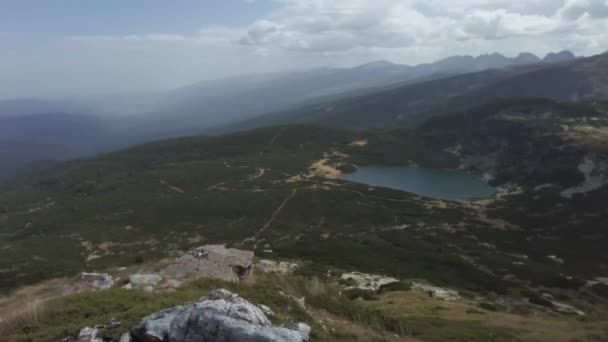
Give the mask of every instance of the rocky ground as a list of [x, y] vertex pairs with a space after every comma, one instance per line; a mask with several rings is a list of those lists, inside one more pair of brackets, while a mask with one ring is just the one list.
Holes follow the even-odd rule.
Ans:
[[[552, 341], [566, 341], [565, 336], [576, 337], [604, 336], [608, 326], [595, 320], [596, 312], [584, 312], [547, 294], [537, 298], [517, 298], [513, 296], [480, 297], [453, 289], [433, 285], [423, 280], [410, 280], [363, 273], [328, 270], [325, 278], [312, 281], [295, 275], [302, 266], [302, 262], [256, 259], [253, 252], [214, 245], [208, 245], [191, 250], [178, 257], [134, 268], [111, 269], [106, 273], [82, 273], [79, 278], [51, 280], [0, 300], [0, 326], [6, 333], [10, 332], [16, 341], [26, 340], [127, 341], [198, 341], [202, 338], [211, 341], [291, 341], [351, 339], [365, 341], [366, 336], [381, 340], [441, 340], [450, 335], [456, 340], [483, 340], [484, 336], [499, 336], [498, 340], [525, 340], [548, 341], [534, 329], [544, 329], [553, 324], [563, 335], [564, 339], [554, 332]], [[148, 307], [133, 309], [143, 304], [129, 299], [112, 308], [109, 296], [126, 298], [112, 291], [126, 291], [133, 294], [146, 293], [160, 301], [158, 310]], [[72, 330], [53, 325], [52, 311], [73, 320]], [[102, 300], [97, 305], [82, 311], [61, 307], [65, 302], [69, 308], [85, 299], [89, 301]], [[163, 298], [177, 297], [178, 305], [162, 307]], [[192, 286], [210, 289], [207, 295], [197, 298]], [[241, 291], [247, 297], [260, 300], [256, 305], [240, 296]], [[36, 321], [27, 321], [32, 319], [32, 303], [36, 303]], [[433, 328], [433, 319], [441, 322], [442, 328]], [[187, 291], [189, 300], [178, 301]], [[29, 301], [27, 308], [22, 307], [25, 300]], [[221, 288], [222, 284], [232, 290]]]

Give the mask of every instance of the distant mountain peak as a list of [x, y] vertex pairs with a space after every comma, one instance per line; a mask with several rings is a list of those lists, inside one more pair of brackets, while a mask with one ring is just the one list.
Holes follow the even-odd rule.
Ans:
[[488, 60], [493, 61], [504, 60], [508, 58], [503, 55], [499, 53], [495, 52], [494, 53], [488, 54], [482, 54], [475, 58], [475, 60], [480, 61]]
[[539, 57], [534, 54], [529, 52], [523, 52], [519, 53], [517, 57], [528, 57], [532, 56], [537, 58]]
[[486, 54], [482, 54], [477, 58], [486, 57], [492, 57], [496, 58], [497, 57], [505, 57], [505, 56], [497, 52], [493, 52], [495, 53]]
[[384, 60], [376, 60], [378, 61], [374, 61], [354, 67], [353, 69], [374, 69], [390, 67], [394, 66], [397, 64]]
[[516, 64], [531, 64], [541, 62], [540, 58], [534, 54], [527, 52], [523, 52], [518, 54], [518, 56], [514, 58], [515, 65]]
[[560, 62], [572, 60], [576, 59], [576, 56], [571, 51], [566, 50], [556, 53], [550, 53], [545, 56], [543, 60], [545, 62]]

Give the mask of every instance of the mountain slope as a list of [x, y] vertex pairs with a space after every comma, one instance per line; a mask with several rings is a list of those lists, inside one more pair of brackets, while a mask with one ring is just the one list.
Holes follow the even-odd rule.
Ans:
[[0, 180], [10, 178], [22, 171], [32, 167], [36, 164], [42, 166], [41, 162], [65, 160], [90, 154], [99, 151], [104, 142], [110, 139], [106, 125], [102, 120], [94, 116], [51, 112], [42, 114], [0, 116], [0, 164], [2, 168], [0, 172]]
[[[382, 61], [374, 62], [352, 68], [337, 69], [328, 68], [295, 72], [257, 75], [202, 82], [166, 93], [147, 94], [75, 99], [71, 101], [19, 100], [0, 101], [0, 143], [13, 145], [20, 155], [17, 159], [0, 156], [0, 163], [6, 166], [2, 172], [5, 178], [16, 173], [25, 164], [41, 160], [58, 160], [121, 148], [143, 142], [179, 136], [206, 133], [217, 127], [257, 117], [265, 113], [282, 110], [306, 103], [315, 103], [368, 94], [375, 91], [391, 89], [400, 85], [418, 83], [464, 73], [515, 65], [540, 63], [541, 59], [531, 54], [523, 53], [513, 59], [497, 54], [477, 56], [453, 56], [437, 62], [412, 66], [400, 65]], [[39, 153], [32, 153], [31, 145], [50, 143]], [[132, 111], [136, 109], [146, 109], [143, 113]], [[52, 146], [62, 147], [58, 150], [49, 148]], [[105, 118], [102, 123], [95, 116]]]
[[[0, 194], [0, 285], [4, 290], [42, 279], [112, 266], [132, 264], [138, 257], [153, 260], [202, 243], [226, 243], [255, 250], [260, 255], [300, 259], [310, 263], [311, 271], [330, 266], [410, 278], [424, 278], [438, 284], [487, 293], [505, 293], [506, 289], [533, 287], [577, 289], [588, 279], [604, 276], [606, 234], [602, 230], [607, 223], [603, 204], [608, 196], [607, 108], [589, 104], [564, 105], [545, 100], [501, 102], [451, 117], [439, 118], [416, 130], [357, 132], [309, 126], [280, 126], [216, 137], [186, 138], [157, 142], [95, 158], [70, 162], [37, 176], [8, 184]], [[492, 180], [502, 194], [491, 200], [475, 202], [451, 202], [334, 179], [340, 170], [353, 170], [353, 165], [412, 165], [438, 168], [463, 168]]]
[[608, 55], [597, 56], [560, 63], [540, 64], [491, 70], [420, 83], [351, 98], [327, 102], [273, 114], [241, 124], [239, 128], [285, 122], [314, 122], [338, 127], [357, 128], [408, 126], [420, 123], [432, 116], [444, 113], [465, 110], [498, 98], [519, 97], [539, 97], [563, 101], [585, 99], [608, 99]]
[[[227, 130], [234, 130], [233, 123], [259, 116], [267, 112], [285, 109], [303, 103], [315, 103], [365, 95], [380, 90], [390, 92], [399, 85], [424, 82], [467, 72], [531, 63], [540, 65], [540, 58], [524, 53], [515, 58], [508, 58], [498, 54], [476, 56], [455, 56], [433, 63], [414, 66], [406, 66], [380, 61], [348, 69], [318, 69], [299, 72], [259, 75], [204, 82], [163, 94], [87, 99], [68, 101], [52, 101], [20, 100], [0, 102], [0, 144], [15, 146], [14, 151], [18, 158], [0, 155], [0, 163], [6, 166], [0, 172], [0, 178], [9, 178], [28, 164], [43, 160], [61, 160], [121, 148], [148, 141], [179, 136], [224, 131], [227, 124], [232, 126]], [[296, 115], [286, 115], [281, 122], [302, 121], [311, 121], [340, 126], [345, 119], [341, 111], [350, 117], [346, 120], [355, 127], [366, 127], [365, 117], [350, 121], [352, 115], [358, 116], [357, 110], [367, 110], [365, 106], [356, 105], [353, 109], [329, 106], [308, 118], [308, 108], [303, 119]], [[103, 110], [127, 111], [131, 106], [152, 111], [133, 115], [111, 115]], [[36, 153], [31, 147], [36, 144], [50, 144]], [[481, 80], [475, 79], [462, 81], [473, 86]], [[447, 101], [433, 98], [433, 103]], [[433, 93], [433, 89], [428, 90], [422, 87], [422, 91]], [[411, 96], [420, 97], [415, 91]], [[420, 111], [412, 105], [411, 110]], [[509, 91], [501, 90], [507, 96]], [[95, 116], [104, 118], [103, 122]], [[391, 114], [390, 110], [382, 115]]]
[[[269, 127], [217, 137], [192, 137], [155, 142], [101, 156], [64, 163], [53, 169], [3, 186], [0, 190], [0, 291], [8, 291], [34, 282], [11, 297], [0, 297], [0, 307], [19, 308], [22, 294], [45, 296], [62, 290], [80, 291], [83, 280], [75, 274], [84, 271], [105, 271], [115, 276], [117, 288], [133, 274], [156, 274], [182, 254], [192, 259], [191, 249], [206, 244], [222, 244], [253, 251], [258, 258], [297, 262], [296, 275], [266, 275], [257, 273], [254, 280], [235, 285], [204, 279], [165, 287], [165, 282], [141, 292], [136, 288], [81, 293], [47, 302], [47, 310], [31, 322], [9, 321], [8, 334], [18, 334], [17, 340], [56, 340], [58, 336], [75, 336], [81, 328], [116, 319], [125, 324], [105, 333], [115, 336], [152, 312], [198, 298], [211, 286], [226, 287], [261, 299], [277, 313], [298, 314], [300, 306], [290, 298], [305, 298], [307, 322], [314, 324], [315, 340], [401, 340], [408, 336], [430, 341], [595, 340], [606, 337], [608, 245], [606, 202], [608, 198], [608, 102], [559, 103], [544, 99], [501, 100], [471, 110], [432, 119], [414, 130], [354, 131], [299, 125]], [[497, 186], [497, 196], [483, 200], [453, 202], [341, 180], [335, 176], [368, 165], [416, 165], [432, 168], [465, 169]], [[388, 276], [400, 281], [377, 291], [352, 288], [353, 278], [343, 277], [352, 271]]]
[[[191, 133], [193, 127], [203, 128], [256, 117], [262, 114], [285, 109], [293, 106], [322, 101], [323, 97], [344, 98], [355, 92], [362, 94], [395, 86], [422, 82], [461, 74], [520, 65], [543, 63], [541, 59], [529, 53], [523, 53], [513, 59], [495, 53], [476, 57], [470, 56], [453, 56], [436, 62], [411, 66], [394, 64], [386, 61], [378, 61], [351, 68], [328, 68], [286, 73], [266, 74], [207, 81], [174, 90], [165, 97], [159, 99], [158, 116], [165, 126]], [[570, 54], [563, 52], [560, 56]]]

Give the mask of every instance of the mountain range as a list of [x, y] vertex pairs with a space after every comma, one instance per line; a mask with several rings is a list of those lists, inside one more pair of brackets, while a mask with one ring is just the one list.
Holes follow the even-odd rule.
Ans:
[[174, 90], [161, 99], [156, 111], [162, 113], [171, 113], [171, 120], [179, 119], [188, 124], [183, 125], [190, 128], [193, 121], [200, 127], [247, 119], [266, 113], [305, 103], [318, 102], [320, 98], [352, 96], [353, 92], [362, 93], [393, 86], [410, 84], [462, 74], [512, 66], [572, 60], [576, 58], [570, 51], [564, 51], [556, 54], [552, 53], [541, 59], [530, 53], [522, 53], [512, 59], [497, 53], [478, 56], [453, 56], [436, 62], [414, 66], [396, 64], [385, 61], [377, 61], [351, 68], [326, 68], [287, 73], [257, 75], [202, 82]]
[[[0, 164], [4, 165], [0, 176], [9, 177], [28, 164], [42, 160], [63, 160], [111, 150], [147, 141], [179, 136], [222, 132], [275, 122], [307, 121], [362, 128], [387, 124], [396, 120], [399, 126], [414, 120], [428, 111], [446, 111], [459, 109], [458, 98], [466, 103], [468, 93], [476, 103], [493, 97], [489, 93], [481, 97], [475, 92], [462, 93], [462, 82], [477, 88], [500, 81], [504, 83], [514, 75], [522, 75], [548, 68], [564, 68], [554, 63], [578, 62], [571, 52], [564, 51], [541, 59], [529, 53], [522, 53], [512, 59], [496, 53], [476, 57], [468, 56], [454, 56], [433, 63], [410, 66], [378, 61], [351, 68], [325, 68], [293, 72], [253, 75], [201, 82], [164, 93], [129, 95], [88, 99], [54, 100], [18, 100], [0, 101], [0, 151], [12, 151], [0, 153]], [[369, 120], [365, 105], [359, 105], [359, 101], [383, 101], [386, 111]], [[571, 80], [565, 79], [551, 84], [545, 93], [551, 93], [558, 83], [571, 84]], [[31, 146], [44, 145], [48, 147], [33, 151]], [[437, 101], [437, 96], [454, 99]], [[529, 86], [533, 87], [539, 81], [533, 79]], [[409, 110], [402, 109], [405, 102]]]
[[[350, 69], [324, 69], [205, 82], [156, 96], [157, 105], [138, 95], [136, 100], [150, 112], [103, 115], [104, 111], [130, 102], [126, 96], [85, 101], [12, 101], [0, 121], [0, 171], [12, 181], [0, 182], [0, 341], [52, 341], [65, 340], [134, 341], [183, 340], [182, 327], [200, 341], [199, 326], [214, 329], [212, 340], [226, 336], [190, 309], [212, 307], [191, 303], [215, 288], [228, 289], [263, 306], [236, 312], [268, 312], [264, 320], [288, 327], [297, 320], [309, 324], [293, 341], [604, 341], [608, 336], [608, 264], [605, 203], [608, 199], [608, 54], [576, 59], [566, 52], [548, 55], [543, 61], [527, 53], [510, 60], [496, 54], [473, 57], [453, 57], [434, 64], [409, 67], [379, 61]], [[196, 323], [181, 324], [181, 317], [195, 317]]]
[[[591, 57], [558, 62], [511, 66], [500, 69], [492, 69], [394, 87], [349, 98], [335, 99], [298, 108], [262, 116], [236, 126], [236, 129], [261, 126], [272, 123], [313, 122], [338, 127], [364, 129], [374, 127], [406, 127], [422, 123], [431, 116], [466, 110], [498, 98], [519, 97], [532, 97], [547, 98], [562, 101], [573, 101], [587, 99], [608, 99], [608, 89], [605, 82], [608, 77], [608, 55], [600, 55]], [[556, 55], [546, 57], [549, 59], [560, 58]]]

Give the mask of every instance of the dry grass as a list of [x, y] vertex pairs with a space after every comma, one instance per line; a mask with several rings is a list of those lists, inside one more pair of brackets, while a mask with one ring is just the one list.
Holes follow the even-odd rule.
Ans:
[[39, 317], [43, 314], [44, 306], [44, 302], [39, 300], [22, 302], [19, 307], [7, 314], [2, 318], [0, 318], [0, 341], [4, 340], [4, 336], [8, 336], [17, 332], [21, 332], [27, 329], [27, 327], [33, 323], [35, 324], [39, 322]]
[[[288, 321], [299, 321], [309, 316], [316, 322], [315, 329], [321, 340], [366, 341], [415, 341], [419, 338], [431, 341], [439, 341], [456, 336], [456, 341], [483, 341], [488, 332], [506, 333], [505, 338], [509, 337], [509, 332], [525, 341], [570, 341], [605, 340], [608, 332], [608, 323], [590, 320], [582, 321], [572, 318], [545, 318], [486, 311], [464, 302], [453, 302], [443, 301], [413, 292], [389, 292], [379, 295], [378, 300], [366, 301], [350, 301], [339, 294], [339, 288], [320, 279], [273, 275], [260, 273], [239, 285], [230, 284], [207, 280], [198, 280], [175, 294], [159, 294], [157, 300], [174, 295], [176, 304], [188, 297], [199, 298], [201, 289], [228, 286], [255, 302], [274, 305], [280, 317], [289, 317]], [[77, 280], [58, 279], [21, 289], [8, 297], [0, 298], [0, 341], [11, 335], [27, 332], [28, 327], [48, 325], [49, 311], [45, 316], [45, 303], [49, 300], [60, 296], [58, 289], [62, 284], [76, 284]], [[290, 305], [285, 306], [285, 300], [296, 302], [303, 296], [306, 300], [306, 308], [299, 313]], [[84, 295], [83, 299], [95, 300], [99, 297], [108, 297], [112, 292], [102, 291], [98, 294]], [[78, 297], [66, 297], [67, 302], [76, 301]], [[139, 314], [128, 318], [135, 321], [140, 318]], [[74, 292], [83, 292], [77, 286]], [[127, 300], [111, 297], [115, 301]], [[494, 341], [508, 341], [503, 338]], [[141, 305], [150, 303], [136, 303]]]
[[587, 145], [596, 145], [601, 146], [608, 141], [608, 127], [603, 126], [597, 127], [592, 126], [588, 125], [576, 125], [578, 126], [571, 127], [569, 131], [565, 134], [569, 137], [575, 140], [576, 142]]
[[[390, 292], [381, 296], [379, 301], [365, 303], [370, 306], [388, 313], [397, 317], [435, 317], [445, 319], [449, 321], [478, 321], [482, 326], [492, 328], [504, 328], [515, 332], [524, 341], [536, 342], [583, 341], [590, 340], [595, 337], [600, 337], [599, 342], [608, 339], [607, 333], [608, 321], [581, 321], [574, 318], [559, 318], [539, 317], [527, 315], [518, 315], [484, 310], [463, 302], [449, 302], [436, 299], [412, 292]], [[473, 310], [480, 313], [473, 314]]]
[[66, 279], [60, 280], [52, 280], [36, 285], [23, 288], [11, 295], [6, 297], [0, 297], [0, 341], [6, 340], [7, 336], [11, 335], [17, 332], [21, 332], [33, 323], [37, 323], [44, 311], [46, 302], [50, 299], [57, 297], [57, 287], [66, 282]]

